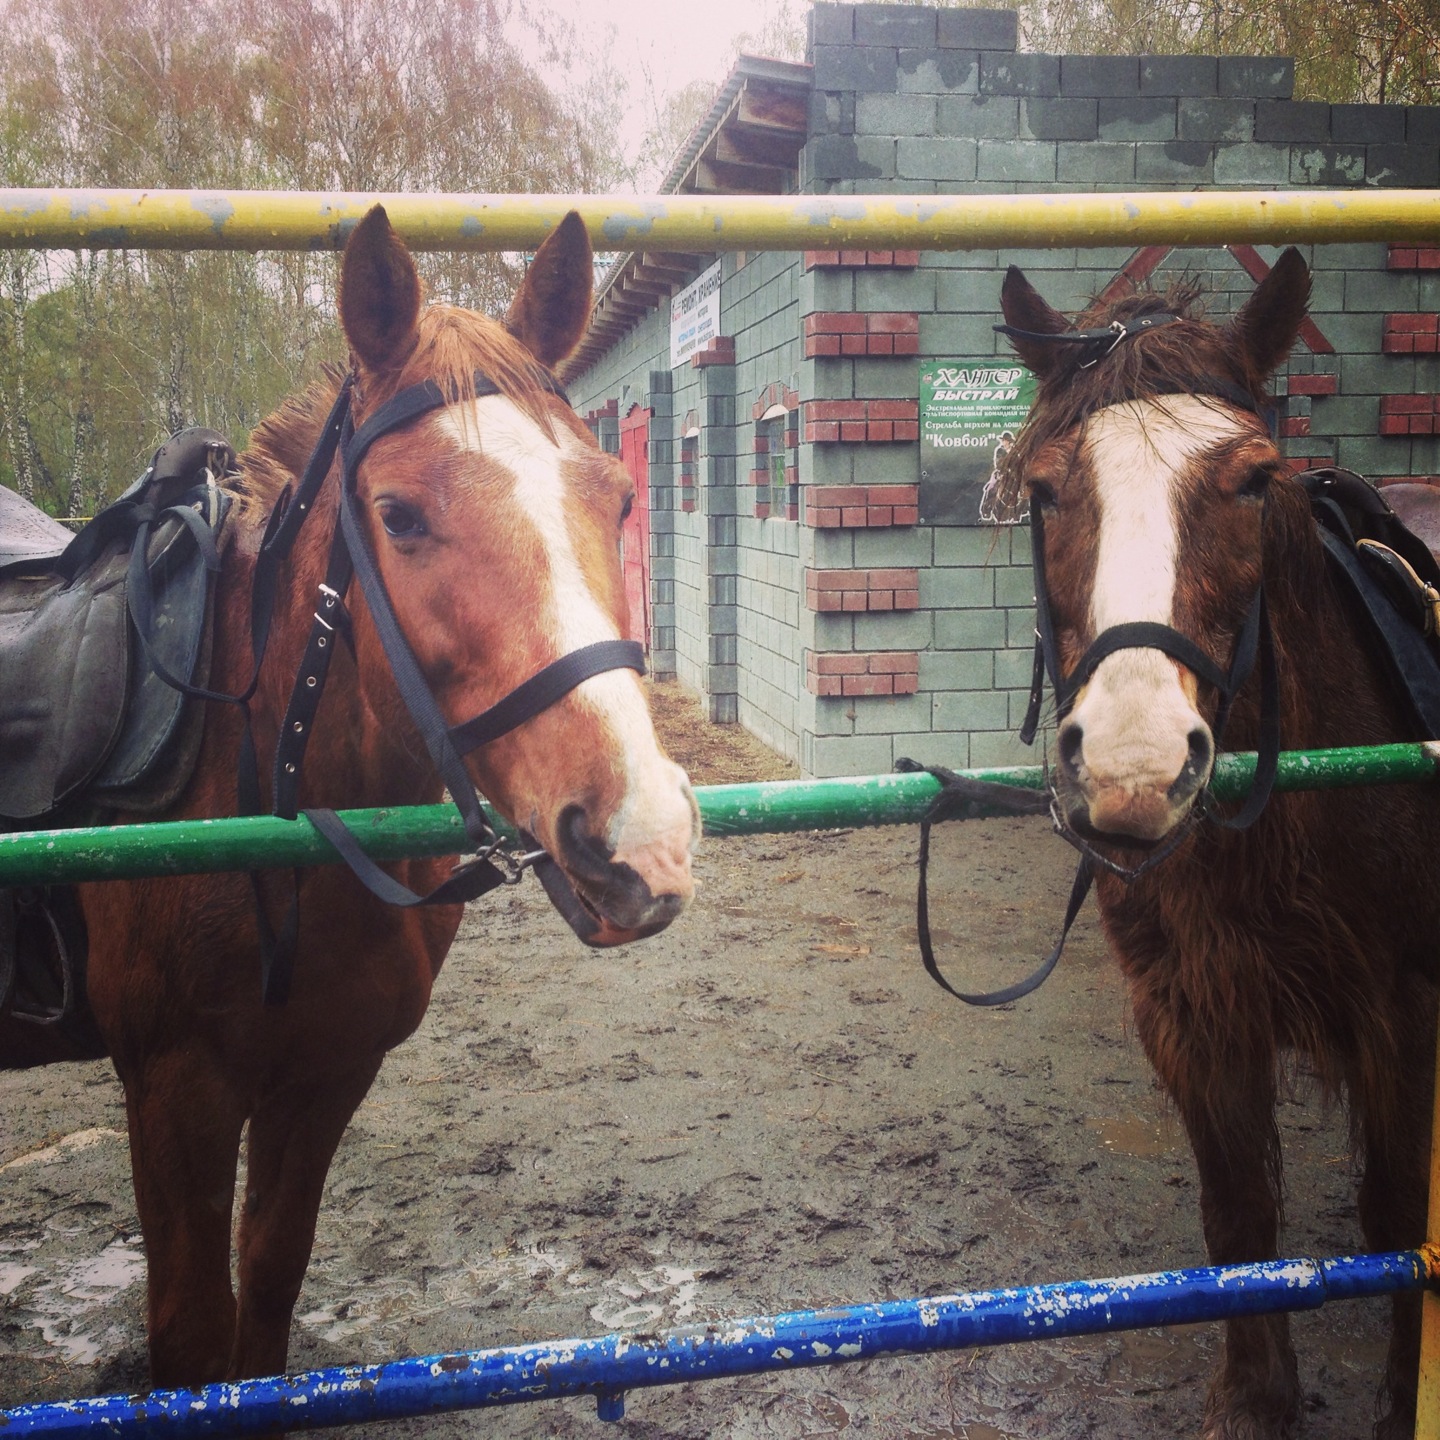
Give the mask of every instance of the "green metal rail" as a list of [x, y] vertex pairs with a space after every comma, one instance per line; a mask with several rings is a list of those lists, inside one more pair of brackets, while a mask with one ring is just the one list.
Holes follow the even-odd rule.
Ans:
[[[65, 882], [335, 863], [339, 856], [307, 820], [250, 817], [0, 834], [0, 886]], [[916, 773], [811, 781], [764, 782], [698, 788], [697, 794], [707, 837], [917, 823], [940, 787], [931, 775]], [[1440, 742], [1283, 753], [1275, 789], [1288, 791], [1427, 781], [1440, 777]], [[459, 816], [447, 805], [341, 812], [367, 853], [379, 860], [454, 854], [465, 843]], [[1247, 790], [1256, 763], [1253, 753], [1220, 756], [1212, 788], [1221, 801], [1236, 798]], [[1044, 788], [1041, 766], [963, 771], [970, 778], [1030, 789]]]

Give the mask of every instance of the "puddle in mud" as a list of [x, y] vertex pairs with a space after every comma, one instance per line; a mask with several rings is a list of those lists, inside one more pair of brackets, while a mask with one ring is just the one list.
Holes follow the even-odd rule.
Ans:
[[35, 1285], [32, 1292], [26, 1283], [40, 1271], [35, 1267], [10, 1264], [0, 1265], [0, 1294], [15, 1298], [8, 1312], [21, 1328], [37, 1330], [44, 1342], [70, 1364], [93, 1364], [114, 1345], [118, 1333], [113, 1306], [120, 1295], [144, 1277], [145, 1262], [141, 1241], [137, 1238], [114, 1240], [93, 1258], [46, 1267], [53, 1278]]
[[1158, 1117], [1125, 1116], [1117, 1117], [1087, 1117], [1084, 1122], [1087, 1129], [1097, 1134], [1103, 1148], [1116, 1153], [1145, 1158], [1163, 1155], [1184, 1147], [1186, 1142], [1182, 1127], [1173, 1116], [1165, 1114]]

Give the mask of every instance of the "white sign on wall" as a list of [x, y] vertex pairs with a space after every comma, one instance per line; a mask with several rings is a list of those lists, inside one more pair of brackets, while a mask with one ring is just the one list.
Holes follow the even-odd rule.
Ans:
[[717, 261], [688, 286], [672, 298], [670, 340], [672, 368], [678, 367], [720, 334], [721, 262]]

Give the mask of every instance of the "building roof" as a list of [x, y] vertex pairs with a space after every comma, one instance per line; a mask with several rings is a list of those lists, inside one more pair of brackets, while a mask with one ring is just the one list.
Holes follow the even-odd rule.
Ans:
[[[691, 133], [658, 189], [663, 194], [783, 194], [795, 191], [798, 177], [798, 156], [807, 139], [812, 67], [807, 64], [741, 55], [722, 84], [709, 111]], [[600, 282], [590, 322], [578, 349], [563, 367], [562, 376], [571, 377], [584, 371], [641, 318], [687, 284], [713, 257], [710, 253], [636, 251], [618, 256]]]

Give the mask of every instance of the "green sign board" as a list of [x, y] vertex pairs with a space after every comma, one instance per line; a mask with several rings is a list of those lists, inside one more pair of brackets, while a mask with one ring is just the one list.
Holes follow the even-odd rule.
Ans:
[[922, 363], [919, 384], [920, 458], [919, 519], [926, 523], [973, 525], [1013, 522], [1014, 517], [997, 514], [994, 505], [998, 464], [1029, 411], [1035, 396], [1035, 377], [1016, 360], [991, 358]]

